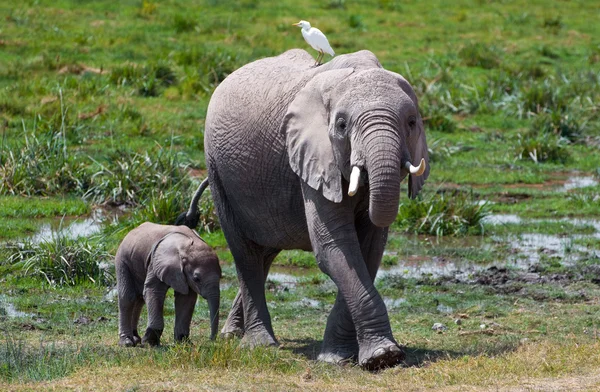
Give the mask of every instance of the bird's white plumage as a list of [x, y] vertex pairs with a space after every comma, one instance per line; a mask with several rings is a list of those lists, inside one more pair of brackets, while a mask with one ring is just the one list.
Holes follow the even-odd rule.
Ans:
[[324, 52], [334, 57], [335, 53], [331, 47], [326, 37], [319, 29], [312, 27], [308, 30], [302, 29], [301, 31], [304, 38], [306, 42], [310, 45], [316, 50], [320, 52]]
[[319, 29], [312, 27], [309, 22], [303, 20], [294, 25], [301, 27], [302, 36], [309, 45], [316, 50], [321, 53], [326, 53], [334, 56], [335, 54], [326, 37]]

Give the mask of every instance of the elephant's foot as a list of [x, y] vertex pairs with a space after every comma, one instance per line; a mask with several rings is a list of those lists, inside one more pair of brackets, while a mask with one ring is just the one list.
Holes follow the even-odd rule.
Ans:
[[135, 341], [133, 336], [121, 335], [119, 339], [118, 345], [124, 347], [135, 347], [137, 343]]
[[[328, 337], [326, 333], [321, 351], [317, 359], [319, 361], [342, 365], [356, 360], [358, 356], [359, 350], [358, 344], [356, 339], [356, 335], [345, 336], [343, 338], [336, 334], [337, 338]], [[331, 334], [328, 336], [332, 336], [335, 334]]]
[[404, 358], [404, 354], [400, 347], [395, 343], [386, 339], [385, 341], [378, 344], [374, 344], [362, 346], [359, 355], [359, 365], [366, 370], [374, 371], [389, 367], [397, 366]]
[[344, 365], [351, 362], [355, 361], [357, 356], [356, 352], [344, 351], [333, 351], [325, 352], [321, 351], [317, 358], [318, 361], [320, 361], [338, 365]]
[[133, 339], [134, 345], [139, 345], [141, 342], [141, 337], [139, 335], [137, 330], [133, 330]]
[[157, 329], [147, 328], [144, 336], [142, 339], [142, 344], [147, 344], [150, 346], [156, 346], [160, 345], [160, 338], [162, 334], [163, 330], [161, 329]]
[[174, 337], [176, 342], [183, 343], [191, 343], [191, 341], [189, 337], [189, 334], [179, 334]]
[[242, 346], [252, 348], [260, 346], [279, 346], [279, 344], [275, 338], [270, 333], [265, 330], [259, 330], [255, 331], [246, 331], [242, 339], [241, 344]]
[[231, 325], [228, 323], [222, 328], [220, 336], [225, 339], [242, 338], [244, 335], [244, 330], [235, 325]]

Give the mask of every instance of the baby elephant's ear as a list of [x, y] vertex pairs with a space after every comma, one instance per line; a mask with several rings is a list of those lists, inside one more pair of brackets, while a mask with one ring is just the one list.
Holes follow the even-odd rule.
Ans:
[[332, 145], [329, 136], [329, 118], [330, 102], [334, 88], [354, 71], [350, 68], [344, 68], [327, 71], [317, 75], [304, 86], [297, 94], [287, 110], [281, 128], [281, 132], [286, 135], [286, 142], [289, 158], [289, 163], [293, 171], [305, 182], [314, 189], [321, 192], [329, 200], [338, 203], [342, 201], [342, 191], [341, 172], [335, 161]]
[[190, 241], [190, 238], [183, 234], [177, 233], [171, 233], [161, 239], [155, 247], [151, 255], [151, 261], [154, 274], [157, 278], [172, 288], [177, 292], [184, 295], [188, 294], [189, 287], [184, 273], [180, 250]]

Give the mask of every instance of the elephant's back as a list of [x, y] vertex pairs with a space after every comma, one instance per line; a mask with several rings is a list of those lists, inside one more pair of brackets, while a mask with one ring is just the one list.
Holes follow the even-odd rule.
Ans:
[[228, 76], [217, 88], [212, 96], [207, 110], [206, 127], [206, 136], [210, 141], [219, 142], [221, 138], [225, 138], [224, 145], [232, 138], [262, 137], [259, 125], [280, 123], [289, 104], [293, 99], [297, 90], [307, 83], [313, 73], [310, 68], [311, 56], [304, 50], [291, 50], [279, 56], [267, 58], [255, 61], [240, 68]]
[[[280, 125], [289, 105], [294, 98], [297, 91], [305, 85], [315, 72], [311, 67], [313, 59], [307, 52], [300, 50], [291, 50], [279, 56], [255, 61], [237, 70], [226, 78], [214, 92], [208, 108], [205, 129], [205, 151], [209, 175], [218, 173], [220, 185], [227, 196], [227, 205], [234, 210], [237, 225], [255, 224], [251, 234], [256, 242], [271, 239], [282, 246], [288, 236], [296, 236], [298, 230], [305, 230], [305, 227], [271, 227], [263, 233], [255, 222], [261, 222], [265, 217], [289, 214], [292, 206], [294, 214], [304, 214], [302, 198], [299, 181], [289, 166], [284, 134], [280, 133]], [[274, 238], [274, 231], [280, 232], [282, 238]], [[296, 217], [289, 217], [288, 222], [293, 222]]]

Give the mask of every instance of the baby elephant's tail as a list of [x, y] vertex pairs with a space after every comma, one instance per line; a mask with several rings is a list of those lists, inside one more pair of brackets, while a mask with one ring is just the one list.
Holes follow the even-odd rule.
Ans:
[[190, 204], [188, 211], [180, 214], [175, 221], [175, 225], [185, 225], [191, 229], [195, 229], [199, 223], [200, 215], [198, 208], [198, 203], [205, 189], [208, 187], [209, 183], [208, 178], [205, 178], [199, 186], [194, 195]]

